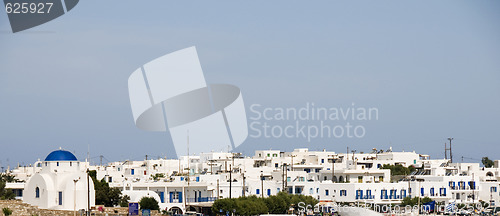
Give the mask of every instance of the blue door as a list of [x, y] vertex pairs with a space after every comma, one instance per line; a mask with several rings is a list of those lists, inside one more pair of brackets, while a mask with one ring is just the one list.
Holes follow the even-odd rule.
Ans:
[[63, 200], [62, 193], [63, 192], [59, 192], [58, 194], [59, 198], [59, 203], [57, 204], [62, 205], [62, 200], [63, 202], [62, 198]]

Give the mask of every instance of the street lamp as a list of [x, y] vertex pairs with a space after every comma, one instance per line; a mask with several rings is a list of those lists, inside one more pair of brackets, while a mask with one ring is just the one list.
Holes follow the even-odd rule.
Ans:
[[76, 185], [80, 178], [72, 180], [74, 181], [74, 216], [76, 216], [76, 196], [77, 198], [76, 193]]
[[264, 181], [263, 176], [263, 172], [261, 169], [261, 176], [260, 174], [261, 180], [261, 196], [263, 199], [264, 195], [264, 191], [263, 188], [264, 190], [263, 183], [263, 179]]

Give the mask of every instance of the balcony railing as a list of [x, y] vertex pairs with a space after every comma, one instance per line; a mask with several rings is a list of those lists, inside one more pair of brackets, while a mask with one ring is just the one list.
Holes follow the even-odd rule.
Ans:
[[218, 197], [199, 197], [197, 198], [187, 198], [188, 202], [196, 203], [205, 202], [213, 202], [218, 199], [216, 198]]
[[406, 197], [407, 196], [395, 195], [381, 195], [380, 198], [383, 199], [402, 199]]
[[373, 195], [367, 195], [361, 196], [357, 195], [356, 198], [357, 199], [373, 199], [376, 197]]

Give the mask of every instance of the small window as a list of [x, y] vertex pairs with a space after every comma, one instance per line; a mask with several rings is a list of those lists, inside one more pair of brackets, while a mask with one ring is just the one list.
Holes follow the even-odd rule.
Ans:
[[260, 194], [260, 189], [256, 189], [256, 194]]
[[39, 187], [36, 187], [35, 192], [35, 198], [39, 198], [40, 196], [40, 192]]
[[497, 187], [491, 187], [490, 190], [490, 192], [497, 192]]
[[70, 166], [72, 166], [72, 162], [70, 162]]
[[379, 182], [383, 182], [384, 181], [384, 177], [383, 176], [379, 176]]
[[56, 162], [56, 165], [59, 166], [59, 162]]
[[345, 190], [340, 190], [340, 196], [347, 196], [347, 191]]
[[329, 194], [329, 190], [325, 190], [325, 195], [328, 196]]
[[446, 188], [440, 188], [440, 196], [446, 196]]

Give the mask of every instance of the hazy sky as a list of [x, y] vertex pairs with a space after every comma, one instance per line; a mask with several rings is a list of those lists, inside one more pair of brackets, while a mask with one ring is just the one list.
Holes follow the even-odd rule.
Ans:
[[[196, 45], [207, 82], [232, 84], [240, 87], [250, 117], [249, 105], [260, 104], [264, 107], [302, 107], [309, 103], [324, 107], [375, 107], [380, 111], [378, 120], [349, 123], [366, 127], [364, 138], [325, 138], [308, 141], [301, 138], [249, 138], [235, 150], [251, 156], [256, 149], [279, 149], [289, 151], [300, 146], [315, 150], [325, 149], [344, 153], [347, 147], [366, 152], [373, 148], [412, 151], [429, 155], [433, 158], [444, 158], [444, 143], [447, 137], [454, 137], [453, 154], [455, 159], [475, 162], [483, 156], [499, 159], [500, 147], [497, 135], [500, 128], [500, 2], [492, 0], [476, 1], [259, 1], [110, 1], [83, 0], [69, 13], [50, 22], [23, 32], [12, 34], [5, 11], [0, 14], [0, 165], [30, 164], [60, 147], [74, 152], [79, 159], [85, 159], [88, 147], [95, 162], [98, 155], [104, 155], [105, 161], [142, 160], [146, 154], [155, 157], [168, 155], [167, 145], [171, 140], [168, 133], [142, 131], [134, 125], [128, 95], [127, 79], [132, 72], [145, 63], [165, 54]], [[271, 121], [270, 124], [284, 125], [288, 122]]]

